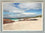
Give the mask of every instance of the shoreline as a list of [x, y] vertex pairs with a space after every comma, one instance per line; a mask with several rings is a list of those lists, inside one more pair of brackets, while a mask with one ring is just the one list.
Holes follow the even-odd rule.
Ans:
[[[3, 24], [3, 30], [43, 30], [42, 25], [43, 21], [42, 23], [42, 18], [35, 18], [39, 20], [34, 21], [19, 21], [11, 23], [5, 24]], [[32, 19], [34, 19], [33, 17]], [[8, 27], [8, 28], [7, 29], [7, 27]]]

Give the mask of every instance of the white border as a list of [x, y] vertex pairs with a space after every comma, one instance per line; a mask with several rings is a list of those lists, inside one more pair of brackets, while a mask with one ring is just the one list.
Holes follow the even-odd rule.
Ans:
[[[3, 3], [24, 3], [22, 2], [2, 2], [2, 31], [43, 31], [43, 2], [33, 2], [36, 3], [42, 3], [42, 30], [3, 30]], [[33, 3], [31, 2], [23, 2], [26, 3]]]

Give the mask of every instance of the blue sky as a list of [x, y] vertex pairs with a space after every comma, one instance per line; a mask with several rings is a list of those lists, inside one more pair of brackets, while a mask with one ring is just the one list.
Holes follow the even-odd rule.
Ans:
[[12, 18], [25, 17], [32, 17], [40, 15], [42, 15], [42, 4], [40, 3], [3, 3], [3, 14], [4, 18]]

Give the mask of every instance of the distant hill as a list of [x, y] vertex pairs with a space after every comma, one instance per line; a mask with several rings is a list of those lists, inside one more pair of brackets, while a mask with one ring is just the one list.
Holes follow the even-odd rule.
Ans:
[[34, 17], [32, 18], [41, 17], [42, 17], [42, 15], [39, 15]]
[[39, 16], [35, 16], [38, 17], [42, 17], [42, 15], [37, 15]]

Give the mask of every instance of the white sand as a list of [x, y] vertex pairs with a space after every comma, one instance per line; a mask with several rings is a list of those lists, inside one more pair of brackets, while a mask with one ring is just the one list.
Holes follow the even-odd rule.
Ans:
[[22, 31], [26, 31], [24, 30], [29, 31], [38, 31], [39, 29], [39, 31], [43, 30], [43, 25], [42, 18], [30, 18], [33, 19], [39, 19], [36, 21], [20, 21], [12, 23], [4, 24], [3, 25], [3, 30], [13, 30], [18, 31], [16, 30]]

